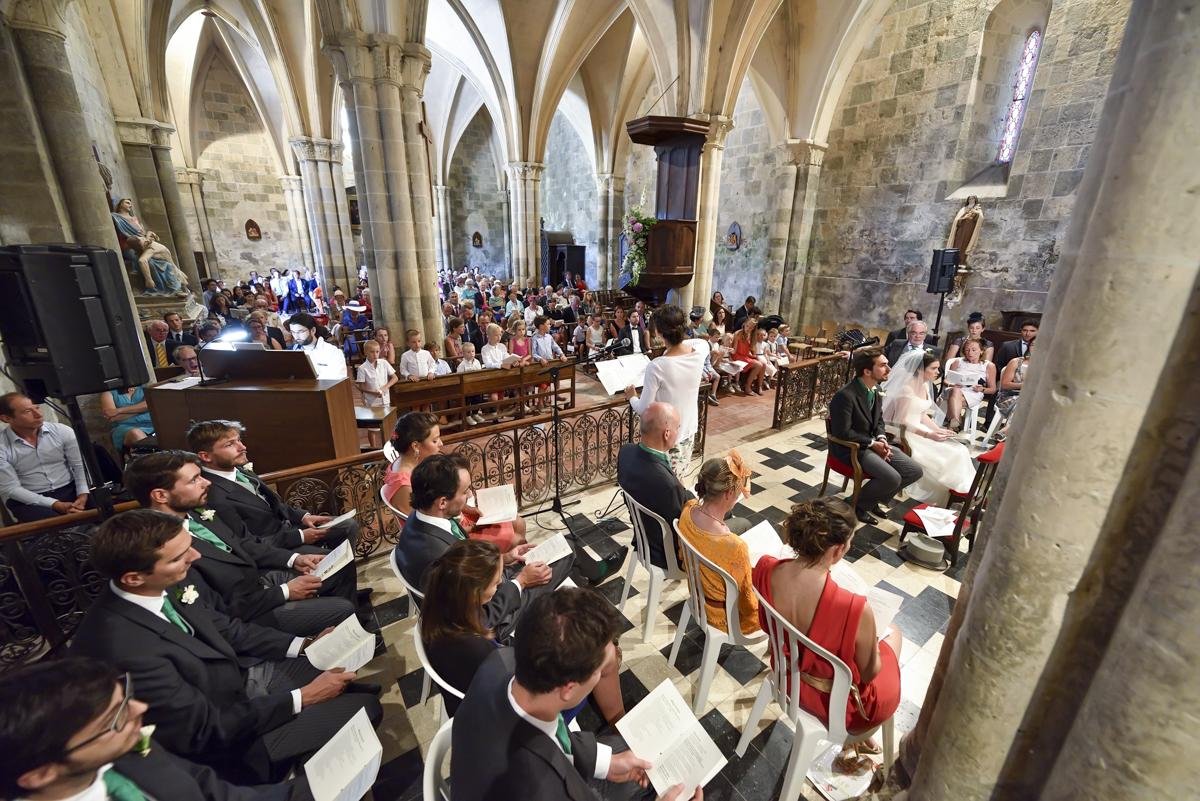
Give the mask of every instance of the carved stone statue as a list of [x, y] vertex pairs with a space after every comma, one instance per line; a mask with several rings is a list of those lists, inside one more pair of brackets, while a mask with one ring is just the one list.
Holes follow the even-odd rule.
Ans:
[[960, 264], [965, 264], [968, 255], [975, 248], [982, 225], [983, 213], [977, 197], [971, 194], [967, 199], [954, 217], [946, 244], [946, 248], [955, 248], [959, 250], [960, 258]]
[[146, 288], [143, 294], [148, 296], [163, 295], [175, 295], [179, 297], [186, 297], [190, 295], [185, 276], [173, 261], [171, 253], [159, 240], [155, 232], [148, 232], [144, 237], [133, 236], [128, 238], [128, 242], [138, 255], [138, 263]]

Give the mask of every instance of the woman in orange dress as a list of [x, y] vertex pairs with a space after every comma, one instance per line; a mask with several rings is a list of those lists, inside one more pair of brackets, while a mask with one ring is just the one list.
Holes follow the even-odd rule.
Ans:
[[[852, 688], [845, 713], [847, 731], [852, 734], [869, 731], [893, 716], [900, 702], [900, 671], [898, 661], [903, 635], [894, 627], [880, 641], [873, 613], [865, 598], [839, 586], [829, 571], [848, 552], [857, 523], [853, 510], [844, 501], [834, 498], [820, 498], [795, 505], [783, 524], [783, 538], [796, 553], [796, 558], [780, 560], [768, 555], [760, 558], [753, 572], [753, 585], [780, 615], [815, 642], [840, 658], [851, 670]], [[862, 753], [881, 753], [875, 742], [867, 741], [845, 749], [834, 763], [836, 771], [857, 773], [866, 767]], [[829, 695], [804, 682], [799, 689], [800, 704], [805, 710], [827, 722], [829, 715]], [[826, 661], [806, 650], [800, 662], [800, 671], [819, 680], [833, 680], [832, 669]], [[761, 624], [766, 627], [766, 614], [760, 611]]]
[[[760, 630], [757, 599], [752, 590], [752, 573], [747, 543], [728, 528], [724, 520], [734, 505], [749, 492], [747, 484], [750, 472], [735, 450], [729, 456], [709, 459], [701, 467], [695, 488], [699, 501], [689, 499], [679, 516], [679, 532], [697, 551], [729, 573], [739, 585], [738, 607], [741, 633], [751, 634]], [[708, 623], [728, 633], [728, 623], [725, 606], [726, 586], [723, 578], [701, 564], [700, 573]]]
[[747, 317], [739, 331], [735, 334], [733, 342], [734, 346], [733, 360], [747, 363], [738, 376], [739, 385], [745, 394], [753, 393], [761, 396], [764, 378], [765, 365], [758, 360], [754, 352], [754, 341], [758, 320], [756, 316], [751, 315]]

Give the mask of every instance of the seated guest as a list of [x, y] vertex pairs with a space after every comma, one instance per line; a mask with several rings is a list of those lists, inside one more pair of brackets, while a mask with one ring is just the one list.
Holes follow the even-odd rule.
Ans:
[[209, 319], [199, 325], [197, 330], [200, 347], [209, 343], [215, 341], [222, 332], [222, 323], [214, 319]]
[[187, 433], [189, 449], [200, 458], [206, 478], [210, 481], [208, 505], [231, 522], [239, 518], [253, 535], [279, 547], [291, 549], [316, 542], [327, 548], [333, 548], [349, 540], [353, 546], [358, 540], [358, 523], [352, 518], [328, 529], [316, 528], [332, 520], [332, 516], [313, 514], [283, 503], [277, 494], [251, 472], [247, 450], [241, 438], [244, 427], [237, 421], [213, 420], [193, 423]]
[[947, 363], [960, 355], [963, 344], [970, 339], [979, 340], [983, 348], [983, 361], [992, 362], [994, 355], [994, 347], [991, 341], [983, 338], [984, 320], [982, 313], [973, 311], [968, 318], [966, 334], [955, 339], [950, 346], [946, 353], [945, 359]]
[[532, 338], [531, 356], [535, 363], [545, 364], [552, 360], [567, 360], [562, 349], [550, 333], [551, 319], [545, 315], [535, 318], [534, 325], [536, 332]]
[[175, 349], [174, 358], [174, 363], [184, 371], [185, 376], [198, 377], [200, 376], [199, 360], [196, 348], [188, 345], [183, 345]]
[[739, 374], [739, 384], [742, 390], [746, 394], [762, 395], [762, 390], [765, 379], [765, 365], [757, 359], [754, 350], [758, 318], [754, 316], [745, 317], [733, 339], [733, 359], [745, 364]]
[[738, 308], [733, 320], [735, 328], [740, 328], [745, 320], [749, 317], [754, 316], [761, 316], [762, 312], [756, 306], [756, 298], [753, 296], [748, 296], [742, 307]]
[[196, 346], [198, 342], [197, 338], [191, 333], [185, 331], [182, 319], [178, 312], [168, 312], [163, 315], [163, 320], [168, 326], [168, 335], [167, 340], [169, 344], [177, 347], [181, 345], [187, 345]]
[[7, 424], [8, 428], [0, 432], [0, 496], [17, 522], [30, 522], [82, 511], [90, 505], [90, 490], [75, 433], [70, 426], [45, 421], [40, 409], [28, 396], [20, 392], [0, 394], [0, 422]]
[[179, 343], [170, 342], [168, 338], [170, 328], [167, 323], [161, 320], [155, 320], [146, 325], [146, 342], [152, 366], [160, 368], [170, 366], [174, 349]]
[[405, 332], [408, 348], [400, 357], [400, 362], [398, 372], [400, 377], [408, 381], [419, 381], [436, 377], [436, 362], [431, 354], [422, 347], [422, 334], [415, 329], [410, 329]]
[[1013, 358], [1005, 365], [1000, 378], [1000, 388], [997, 401], [997, 410], [1006, 418], [1011, 417], [1017, 404], [1023, 385], [1027, 379], [1029, 363], [1036, 336], [1027, 342], [1021, 341], [1025, 348], [1023, 355]]
[[190, 801], [293, 801], [312, 798], [305, 779], [255, 787], [238, 787], [223, 781], [212, 769], [171, 754], [162, 744], [141, 733], [148, 704], [136, 698], [137, 691], [129, 677], [103, 661], [84, 658], [46, 660], [0, 676], [0, 751], [6, 756], [0, 767], [0, 798], [20, 800], [61, 799], [72, 801], [140, 801], [144, 799], [186, 799]]
[[884, 354], [889, 365], [895, 365], [901, 356], [912, 351], [927, 351], [931, 349], [926, 345], [927, 327], [924, 322], [918, 320], [908, 324], [906, 328], [906, 336], [904, 340], [896, 339], [885, 349]]
[[281, 334], [276, 338], [267, 325], [265, 313], [253, 312], [247, 317], [246, 326], [248, 333], [248, 342], [256, 342], [263, 345], [265, 350], [282, 350], [286, 348]]
[[722, 335], [729, 332], [728, 329], [732, 327], [728, 320], [728, 313], [724, 306], [716, 308], [713, 312], [712, 318], [707, 327], [709, 333], [715, 333]]
[[629, 340], [630, 344], [616, 352], [620, 354], [647, 353], [651, 350], [649, 336], [645, 324], [645, 318], [635, 309], [628, 315], [628, 322], [621, 328], [619, 340]]
[[[239, 518], [228, 522], [205, 507], [210, 483], [202, 474], [198, 457], [185, 451], [169, 450], [148, 454], [131, 463], [124, 473], [123, 484], [144, 507], [178, 517], [193, 537], [192, 547], [202, 556], [192, 567], [221, 598], [229, 615], [300, 636], [315, 635], [328, 626], [335, 626], [354, 612], [354, 605], [345, 597], [354, 593], [354, 582], [347, 580], [354, 571], [345, 569], [331, 575], [324, 581], [310, 574], [323, 557], [316, 554], [298, 554], [266, 543], [251, 535]], [[317, 598], [318, 592], [329, 597]]]
[[[898, 662], [903, 635], [894, 626], [882, 637], [867, 599], [839, 586], [830, 573], [831, 568], [848, 553], [856, 525], [852, 510], [842, 499], [819, 498], [795, 505], [783, 524], [782, 538], [796, 552], [796, 559], [780, 560], [770, 555], [760, 558], [754, 570], [753, 584], [767, 601], [793, 626], [842, 660], [852, 673], [851, 697], [844, 710], [829, 710], [829, 689], [834, 675], [828, 662], [806, 649], [800, 660], [800, 671], [814, 681], [804, 680], [799, 689], [800, 706], [826, 723], [830, 714], [845, 715], [847, 731], [852, 734], [863, 733], [876, 727], [894, 715], [900, 700], [900, 671]], [[866, 766], [845, 751], [834, 762], [835, 771], [846, 773], [860, 772]], [[882, 751], [871, 741], [857, 744], [856, 751], [877, 754]], [[766, 613], [760, 610], [760, 625], [767, 627]]]
[[1039, 325], [1037, 321], [1028, 320], [1021, 325], [1019, 338], [1003, 343], [998, 350], [995, 363], [1003, 368], [1007, 366], [1014, 358], [1024, 357], [1039, 330]]
[[[592, 732], [569, 732], [562, 714], [578, 705], [599, 684], [605, 666], [614, 662], [620, 617], [608, 601], [589, 590], [569, 588], [536, 598], [522, 617], [514, 648], [494, 651], [480, 666], [453, 720], [450, 779], [456, 801], [548, 801], [645, 797], [647, 763], [635, 756], [615, 737], [612, 744], [598, 742]], [[678, 785], [662, 798], [666, 801], [680, 801]], [[606, 781], [597, 789], [592, 780]], [[699, 788], [692, 798], [703, 798]]]
[[140, 386], [111, 390], [99, 395], [99, 404], [101, 413], [111, 426], [111, 435], [114, 448], [121, 454], [138, 441], [154, 434], [153, 421], [144, 397], [144, 389]]
[[371, 321], [364, 313], [368, 309], [361, 303], [351, 302], [344, 308], [341, 318], [343, 349], [347, 356], [357, 355], [359, 346], [358, 341], [359, 336], [371, 329]]
[[[617, 306], [614, 311], [613, 318], [607, 324], [607, 329], [608, 339], [620, 342], [623, 337], [622, 331], [628, 327], [628, 316], [626, 311], [623, 307]], [[621, 348], [614, 351], [617, 355], [623, 355], [632, 353], [632, 344], [625, 348]]]
[[966, 409], [977, 409], [986, 397], [995, 395], [997, 389], [995, 364], [982, 359], [983, 345], [979, 340], [972, 339], [963, 344], [961, 356], [952, 360], [948, 360], [947, 371], [956, 375], [948, 377], [946, 384], [945, 405], [947, 417], [951, 428], [959, 431], [963, 424], [962, 416]]
[[[677, 440], [679, 421], [678, 411], [668, 403], [656, 402], [648, 405], [641, 416], [640, 442], [624, 444], [618, 454], [617, 478], [619, 486], [637, 502], [661, 517], [668, 525], [680, 516], [686, 502], [694, 497], [683, 486], [670, 464], [668, 455]], [[667, 568], [662, 532], [657, 522], [645, 518], [644, 527], [650, 552], [648, 556], [652, 564], [663, 569]]]
[[907, 326], [914, 321], [923, 321], [923, 315], [920, 311], [912, 309], [907, 309], [904, 314], [904, 326], [899, 329], [890, 331], [887, 336], [883, 346], [885, 350], [897, 339], [907, 339]]
[[[741, 498], [749, 494], [747, 483], [751, 472], [734, 450], [728, 456], [709, 459], [701, 467], [695, 487], [699, 501], [689, 499], [680, 513], [678, 527], [680, 533], [697, 551], [729, 573], [738, 584], [739, 593], [738, 604], [741, 632], [746, 635], [758, 631], [757, 600], [751, 589], [751, 566], [747, 543], [726, 525], [725, 518]], [[708, 624], [728, 632], [726, 609], [726, 586], [722, 577], [713, 573], [702, 564], [700, 570]]]
[[934, 400], [933, 382], [937, 380], [941, 365], [934, 354], [912, 351], [902, 356], [881, 388], [883, 395], [882, 412], [885, 422], [903, 426], [911, 458], [922, 468], [923, 476], [907, 488], [909, 498], [936, 506], [946, 506], [950, 491], [966, 494], [973, 484], [976, 471], [968, 449], [964, 444], [953, 440], [954, 432], [938, 424], [934, 418], [942, 416]]
[[[871, 478], [862, 489], [855, 512], [859, 521], [869, 524], [879, 522], [874, 515], [886, 516], [886, 506], [898, 491], [921, 479], [921, 467], [897, 448], [892, 448], [885, 435], [881, 400], [878, 396], [878, 386], [890, 376], [888, 361], [878, 349], [869, 348], [856, 351], [850, 363], [854, 378], [834, 395], [829, 405], [829, 430], [834, 437], [859, 444], [858, 459], [865, 474]], [[829, 453], [846, 464], [851, 462], [849, 448], [830, 441]], [[924, 326], [919, 322], [913, 325]]]
[[375, 341], [379, 343], [381, 350], [380, 357], [390, 365], [394, 366], [396, 363], [396, 356], [395, 343], [390, 340], [390, 330], [382, 326], [375, 327], [374, 337]]
[[357, 367], [356, 384], [363, 397], [364, 404], [369, 407], [385, 407], [390, 405], [390, 388], [398, 382], [398, 375], [389, 363], [381, 358], [381, 345], [373, 339], [365, 342], [363, 346], [364, 362]]
[[[454, 687], [465, 693], [479, 667], [489, 655], [501, 646], [492, 631], [484, 627], [482, 621], [483, 608], [491, 599], [504, 579], [502, 554], [491, 543], [476, 541], [457, 542], [433, 564], [429, 572], [419, 625], [423, 644], [434, 670]], [[593, 696], [606, 722], [614, 725], [625, 713], [619, 682], [620, 652], [618, 647], [615, 661], [606, 665]], [[451, 717], [458, 707], [459, 699], [443, 691], [447, 712]], [[569, 723], [586, 702], [563, 715]]]
[[293, 340], [292, 350], [298, 350], [307, 353], [315, 365], [318, 379], [341, 379], [349, 376], [345, 356], [337, 346], [330, 343], [320, 336], [317, 322], [309, 313], [301, 312], [290, 316], [287, 323]]
[[355, 713], [365, 709], [376, 726], [383, 714], [373, 686], [356, 693], [354, 673], [315, 670], [301, 655], [310, 641], [229, 617], [194, 600], [196, 592], [187, 572], [198, 556], [191, 535], [178, 517], [140, 508], [113, 516], [100, 526], [91, 540], [91, 563], [108, 582], [80, 623], [70, 649], [72, 654], [105, 660], [128, 672], [148, 710], [144, 720], [156, 726], [155, 735], [170, 751], [214, 767], [227, 780], [277, 781], [323, 746]]

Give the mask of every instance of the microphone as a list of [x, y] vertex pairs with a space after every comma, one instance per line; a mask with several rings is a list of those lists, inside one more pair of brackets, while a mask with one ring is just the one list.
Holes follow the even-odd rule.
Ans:
[[624, 347], [628, 347], [632, 344], [630, 338], [624, 338], [618, 343], [614, 343], [611, 347], [614, 349]]

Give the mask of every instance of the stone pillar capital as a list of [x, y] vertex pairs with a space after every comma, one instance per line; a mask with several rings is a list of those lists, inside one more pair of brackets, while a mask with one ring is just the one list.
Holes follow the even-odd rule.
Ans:
[[175, 132], [175, 128], [170, 124], [148, 118], [115, 118], [120, 141], [124, 144], [146, 145], [151, 147], [170, 148], [170, 135]]
[[598, 190], [603, 194], [607, 194], [620, 193], [624, 191], [625, 177], [611, 173], [597, 173], [596, 177], [597, 179]]
[[373, 75], [370, 39], [366, 34], [359, 31], [344, 31], [323, 43], [322, 50], [334, 65], [335, 73], [340, 83], [345, 84], [360, 81], [370, 81]]
[[808, 167], [820, 167], [823, 162], [824, 155], [829, 145], [805, 139], [790, 139], [781, 146], [784, 153], [785, 159], [788, 163]]
[[341, 162], [343, 147], [341, 143], [332, 140], [310, 137], [296, 137], [288, 140], [297, 159], [302, 162], [311, 161]]
[[279, 176], [281, 187], [284, 191], [300, 191], [303, 186], [302, 176], [286, 174]]
[[15, 0], [4, 16], [11, 28], [40, 32], [65, 39], [66, 9], [75, 0]]
[[180, 167], [175, 169], [176, 183], [185, 184], [203, 185], [205, 175], [202, 170], [195, 168]]
[[723, 115], [713, 114], [708, 116], [709, 130], [703, 150], [724, 148], [726, 139], [729, 133], [734, 127], [733, 118]]
[[510, 180], [524, 182], [531, 181], [535, 182], [540, 180], [545, 167], [544, 163], [523, 161], [516, 161], [507, 163], [506, 167]]
[[431, 67], [431, 52], [423, 45], [416, 42], [403, 42], [395, 37], [379, 35], [373, 35], [372, 40], [373, 73], [375, 82], [392, 84], [404, 89], [414, 89], [420, 96]]

